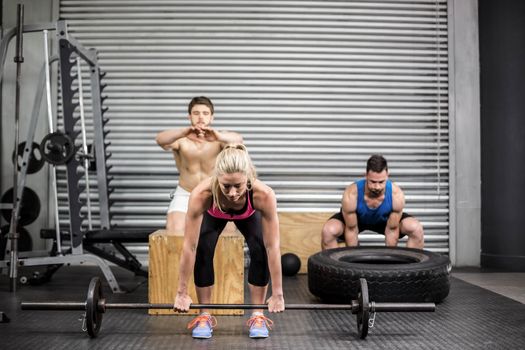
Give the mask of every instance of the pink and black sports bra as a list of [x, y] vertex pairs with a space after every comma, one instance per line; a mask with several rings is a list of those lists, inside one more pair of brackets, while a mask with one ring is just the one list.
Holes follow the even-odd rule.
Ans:
[[213, 217], [220, 219], [231, 220], [240, 220], [245, 219], [251, 216], [255, 211], [252, 204], [253, 202], [253, 193], [251, 190], [247, 190], [247, 198], [246, 202], [244, 206], [241, 210], [237, 211], [233, 210], [229, 210], [225, 212], [221, 211], [213, 202], [212, 207], [207, 210], [208, 214], [209, 214]]

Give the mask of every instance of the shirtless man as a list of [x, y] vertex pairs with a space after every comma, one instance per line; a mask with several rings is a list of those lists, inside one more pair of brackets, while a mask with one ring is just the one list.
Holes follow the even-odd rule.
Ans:
[[367, 229], [384, 235], [386, 246], [397, 246], [398, 240], [404, 236], [408, 236], [407, 247], [423, 249], [424, 243], [424, 234], [422, 224], [415, 218], [403, 211], [405, 203], [403, 191], [394, 183], [388, 179], [388, 169], [386, 159], [380, 155], [374, 155], [368, 158], [365, 177], [353, 183], [346, 188], [343, 195], [341, 211], [333, 215], [325, 224], [322, 230], [322, 250], [338, 247], [337, 238], [343, 238], [347, 246], [358, 246], [358, 233]]
[[191, 99], [188, 108], [189, 118], [191, 126], [180, 129], [166, 130], [157, 134], [156, 141], [163, 149], [172, 151], [179, 171], [179, 181], [168, 210], [166, 230], [173, 232], [184, 232], [185, 220], [190, 192], [203, 180], [211, 176], [216, 157], [227, 143], [242, 143], [243, 139], [239, 133], [213, 130], [210, 125], [214, 118], [214, 106], [209, 98], [201, 96]]

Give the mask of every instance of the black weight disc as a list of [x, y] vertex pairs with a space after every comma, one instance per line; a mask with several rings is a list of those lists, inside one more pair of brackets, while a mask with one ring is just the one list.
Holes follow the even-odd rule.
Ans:
[[357, 314], [357, 329], [358, 335], [360, 339], [364, 339], [367, 337], [369, 326], [369, 300], [368, 289], [366, 280], [361, 278], [359, 282], [359, 287], [358, 300], [360, 305], [359, 310]]
[[[27, 174], [32, 174], [39, 171], [43, 166], [45, 162], [40, 151], [39, 144], [35, 142], [32, 142], [27, 167]], [[26, 142], [23, 142], [18, 145], [18, 170], [22, 169], [23, 161], [23, 156], [26, 146]], [[15, 162], [15, 153], [13, 150], [12, 157], [12, 161], [14, 165]]]
[[[28, 225], [34, 222], [38, 217], [41, 207], [40, 201], [38, 196], [33, 190], [28, 187], [24, 187], [22, 195], [22, 200], [20, 205], [19, 218], [19, 225], [22, 226]], [[13, 188], [11, 188], [5, 192], [1, 199], [1, 203], [6, 204], [13, 204]], [[1, 209], [2, 215], [7, 222], [10, 222], [12, 214], [12, 209]]]
[[52, 164], [57, 165], [61, 165], [67, 163], [73, 156], [75, 152], [75, 146], [73, 141], [68, 135], [61, 132], [54, 132], [45, 136], [42, 141], [40, 145], [40, 149], [43, 159]]
[[99, 307], [99, 301], [103, 298], [102, 294], [101, 285], [100, 279], [97, 277], [93, 277], [90, 282], [88, 290], [86, 305], [86, 323], [87, 331], [90, 337], [93, 338], [97, 337], [99, 331], [101, 326], [103, 315]]
[[[18, 233], [19, 233], [18, 248], [19, 251], [32, 251], [32, 240], [31, 236], [28, 231], [24, 228], [19, 226], [17, 229]], [[8, 237], [10, 225], [5, 225], [0, 228], [0, 260], [3, 260], [5, 254], [5, 250], [10, 241], [9, 241]]]

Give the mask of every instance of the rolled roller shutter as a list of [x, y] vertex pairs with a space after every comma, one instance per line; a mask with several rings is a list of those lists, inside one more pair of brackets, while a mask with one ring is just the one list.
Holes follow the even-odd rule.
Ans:
[[[427, 249], [448, 253], [449, 174], [447, 2], [443, 0], [429, 1], [235, 1], [60, 0], [60, 18], [68, 21], [70, 33], [85, 46], [98, 49], [101, 68], [108, 73], [104, 79], [106, 100], [111, 157], [112, 223], [122, 227], [164, 226], [170, 191], [177, 186], [178, 173], [172, 156], [156, 145], [155, 136], [160, 130], [187, 126], [187, 102], [196, 95], [208, 95], [215, 103], [215, 128], [242, 133], [261, 178], [276, 191], [279, 211], [338, 211], [344, 187], [364, 174], [366, 159], [373, 153], [383, 153], [389, 162], [391, 178], [401, 186], [406, 195], [406, 211], [418, 217], [424, 225]], [[382, 241], [382, 236], [365, 236], [363, 243]], [[65, 213], [65, 180], [62, 180], [62, 212]], [[96, 224], [96, 199], [93, 204]]]

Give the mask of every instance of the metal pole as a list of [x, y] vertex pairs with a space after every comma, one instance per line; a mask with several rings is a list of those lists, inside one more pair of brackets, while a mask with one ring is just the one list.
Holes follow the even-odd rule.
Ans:
[[45, 302], [21, 302], [21, 310], [45, 310], [49, 311], [54, 310], [60, 311], [61, 310], [69, 310], [73, 311], [78, 310], [82, 311], [86, 310], [86, 302], [55, 302], [51, 303]]
[[[49, 56], [48, 39], [48, 30], [43, 30], [44, 38], [44, 58], [45, 62], [46, 94], [47, 109], [48, 113], [48, 118], [49, 132], [54, 133], [53, 119], [52, 104], [51, 97], [50, 70]], [[57, 254], [62, 255], [61, 241], [60, 228], [59, 217], [58, 198], [57, 185], [56, 170], [56, 166], [52, 164], [51, 169], [53, 198], [54, 202], [55, 210], [55, 224], [56, 238]]]
[[[86, 310], [86, 302], [67, 302], [59, 301], [57, 302], [22, 302], [20, 307], [24, 310]], [[102, 299], [99, 302], [99, 309], [103, 310], [108, 309], [173, 309], [173, 304], [163, 303], [156, 304], [150, 303], [105, 303]], [[288, 304], [284, 307], [289, 310], [352, 310], [357, 305], [345, 304]], [[268, 304], [191, 304], [189, 309], [201, 309], [205, 308], [210, 309], [268, 309]]]
[[435, 303], [418, 303], [396, 302], [370, 302], [369, 312], [434, 312], [436, 308]]
[[[141, 303], [100, 303], [101, 309], [173, 309], [174, 304], [163, 304]], [[357, 307], [350, 304], [285, 304], [285, 310], [351, 310]], [[268, 309], [268, 304], [191, 304], [189, 309], [264, 309]]]
[[[379, 303], [371, 302], [369, 308], [371, 312], [431, 312], [435, 311], [435, 303]], [[20, 307], [24, 310], [86, 310], [86, 302], [22, 302]], [[355, 314], [361, 306], [356, 300], [353, 304], [285, 304], [285, 310], [350, 310]], [[98, 309], [102, 312], [107, 309], [173, 309], [173, 304], [167, 303], [105, 303], [104, 299], [100, 299]], [[191, 304], [189, 309], [268, 309], [268, 304]]]
[[84, 111], [83, 94], [82, 77], [80, 57], [77, 57], [77, 72], [79, 99], [79, 104], [81, 124], [82, 141], [84, 161], [84, 171], [86, 187], [86, 193], [87, 201], [86, 201], [88, 213], [88, 226], [89, 230], [92, 230], [91, 204], [90, 197], [89, 170], [89, 161], [87, 157], [88, 155], [87, 142], [85, 122]]
[[[370, 312], [431, 312], [435, 311], [435, 303], [380, 303], [370, 302]], [[357, 312], [360, 306], [357, 301], [353, 304], [285, 304], [285, 310], [351, 310]], [[100, 308], [104, 309], [173, 309], [173, 304], [132, 303], [108, 303], [100, 302]], [[268, 304], [191, 304], [189, 309], [268, 309]]]
[[18, 237], [19, 239], [17, 224], [18, 226], [17, 207], [22, 199], [18, 197], [18, 154], [19, 132], [20, 102], [21, 69], [21, 65], [24, 60], [23, 55], [23, 23], [24, 9], [23, 5], [19, 4], [17, 6], [17, 27], [16, 54], [13, 61], [16, 63], [16, 80], [15, 103], [15, 158], [13, 182], [13, 207], [10, 226], [10, 238], [11, 242], [10, 259], [10, 290], [16, 293], [18, 272], [17, 270], [18, 264]]

